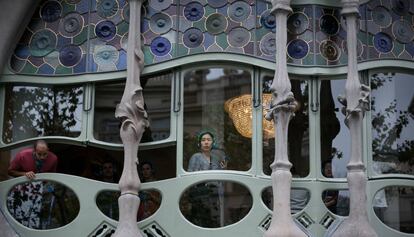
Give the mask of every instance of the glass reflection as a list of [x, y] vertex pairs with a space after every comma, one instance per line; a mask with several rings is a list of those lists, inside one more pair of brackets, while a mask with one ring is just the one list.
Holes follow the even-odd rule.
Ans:
[[[137, 221], [141, 221], [153, 215], [159, 208], [162, 200], [161, 195], [159, 192], [153, 189], [143, 191], [139, 191], [140, 205], [137, 212]], [[120, 195], [120, 192], [112, 191], [103, 191], [98, 194], [96, 201], [96, 203], [100, 211], [106, 216], [114, 220], [119, 220], [119, 214], [118, 199]]]
[[77, 216], [80, 207], [78, 198], [70, 188], [52, 181], [33, 181], [14, 186], [7, 196], [7, 208], [12, 217], [24, 226], [34, 229], [51, 229], [61, 227], [71, 222]]
[[82, 119], [83, 89], [81, 86], [20, 86], [6, 85], [6, 93], [4, 114], [3, 131], [3, 140], [6, 144], [29, 138], [40, 136], [57, 136], [78, 137], [81, 132]]
[[391, 186], [380, 190], [376, 194], [373, 201], [373, 206], [375, 213], [380, 220], [385, 224], [390, 227], [398, 231], [406, 233], [414, 234], [414, 187], [406, 186]]
[[[171, 93], [171, 86], [172, 74], [166, 74], [147, 78], [141, 78], [141, 85], [143, 89], [143, 93], [145, 104], [144, 106], [148, 114], [150, 125], [145, 131], [140, 142], [147, 142], [163, 140], [169, 137], [170, 133]], [[120, 102], [125, 88], [125, 82], [121, 83], [113, 83], [96, 85], [95, 89], [94, 132], [94, 137], [98, 140], [113, 143], [122, 143], [119, 133], [120, 122], [114, 115], [116, 107]]]
[[[251, 74], [247, 71], [237, 69], [225, 68], [212, 68], [208, 69], [200, 69], [189, 72], [184, 75], [184, 157], [183, 168], [188, 171], [194, 171], [210, 169], [228, 169], [245, 171], [251, 167], [251, 136], [244, 136], [236, 127], [238, 122], [232, 115], [230, 110], [226, 110], [226, 102], [230, 103], [236, 99], [238, 104], [240, 96], [247, 96], [251, 95]], [[203, 154], [201, 140], [205, 132], [210, 132], [212, 142], [209, 152]], [[252, 110], [251, 101], [251, 97], [244, 100], [243, 109], [247, 113]], [[195, 156], [197, 166], [193, 166], [189, 167], [190, 159]], [[250, 116], [250, 125], [243, 126], [251, 131], [252, 128]], [[215, 164], [210, 167], [210, 163]]]
[[349, 214], [349, 191], [347, 190], [334, 190], [328, 189], [330, 190], [324, 190], [322, 193], [322, 201], [329, 211], [337, 215], [344, 216], [348, 216]]
[[252, 206], [253, 199], [247, 188], [237, 183], [225, 181], [208, 181], [192, 186], [183, 193], [180, 199], [180, 210], [186, 219], [197, 226], [209, 228], [217, 228], [229, 225], [237, 222], [247, 215]]
[[414, 88], [414, 76], [400, 73], [379, 73], [371, 76], [372, 131], [372, 148], [374, 164], [373, 165], [373, 171], [377, 174], [394, 173], [414, 175], [414, 164], [413, 160], [414, 154], [414, 91], [411, 89]]
[[[294, 117], [290, 121], [288, 129], [288, 151], [289, 159], [292, 164], [291, 172], [294, 177], [306, 177], [309, 172], [309, 128], [308, 105], [308, 83], [305, 81], [291, 80], [292, 91], [296, 100], [299, 105]], [[271, 136], [263, 132], [263, 170], [265, 174], [270, 175], [271, 171], [270, 164], [273, 162], [275, 153], [275, 141], [274, 134]], [[263, 78], [263, 97], [262, 101], [266, 101], [265, 95], [271, 93], [270, 88], [273, 81], [273, 77], [267, 76]], [[265, 114], [267, 110], [263, 109], [263, 113]], [[265, 109], [268, 104], [264, 104]]]
[[[322, 175], [329, 178], [336, 177], [334, 178], [346, 177], [347, 173], [346, 166], [349, 160], [350, 154], [350, 133], [344, 122], [345, 116], [339, 111], [343, 107], [336, 98], [340, 95], [344, 93], [346, 80], [322, 80], [320, 88], [320, 130]], [[331, 162], [331, 170], [330, 175], [324, 172], [324, 167], [327, 162]]]
[[[305, 208], [310, 199], [310, 193], [308, 190], [301, 188], [292, 188], [291, 191], [290, 196], [290, 200], [291, 214], [295, 214], [299, 212]], [[273, 196], [272, 187], [268, 187], [262, 191], [262, 200], [268, 209], [273, 210]]]

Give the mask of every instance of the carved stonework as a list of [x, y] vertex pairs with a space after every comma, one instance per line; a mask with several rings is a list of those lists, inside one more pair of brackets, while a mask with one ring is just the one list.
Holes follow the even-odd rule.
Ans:
[[361, 84], [358, 77], [357, 64], [357, 23], [359, 14], [358, 9], [359, 0], [342, 0], [343, 8], [342, 13], [346, 20], [347, 34], [348, 62], [348, 74], [345, 89], [345, 97], [342, 96], [337, 99], [344, 105], [342, 112], [346, 115], [345, 124], [350, 128], [351, 144], [351, 156], [350, 161], [347, 166], [348, 172], [347, 177], [350, 193], [350, 210], [349, 217], [344, 220], [332, 236], [337, 237], [376, 237], [377, 235], [368, 222], [367, 209], [366, 182], [365, 167], [362, 158], [362, 122], [365, 112], [369, 107], [369, 88]]
[[130, 10], [130, 20], [127, 50], [127, 78], [124, 93], [120, 103], [116, 109], [115, 116], [121, 120], [122, 124], [120, 130], [120, 134], [124, 147], [124, 168], [119, 183], [121, 195], [118, 201], [119, 207], [119, 223], [116, 231], [113, 236], [118, 237], [143, 237], [137, 225], [136, 220], [137, 213], [140, 202], [138, 195], [141, 183], [136, 169], [138, 162], [137, 156], [138, 150], [138, 146], [146, 127], [148, 126], [147, 114], [144, 108], [144, 101], [142, 93], [142, 88], [140, 84], [140, 77], [144, 64], [144, 59], [141, 47], [140, 27], [141, 11], [143, 0], [129, 0]]
[[266, 116], [267, 121], [273, 119], [275, 126], [275, 161], [271, 164], [272, 172], [271, 176], [273, 192], [273, 208], [272, 221], [268, 229], [263, 236], [267, 237], [302, 237], [306, 236], [295, 224], [292, 218], [290, 210], [290, 193], [292, 176], [290, 169], [292, 165], [289, 161], [287, 151], [287, 143], [288, 127], [291, 116], [292, 117], [297, 106], [293, 93], [291, 91], [291, 85], [288, 77], [286, 61], [287, 25], [287, 16], [292, 11], [290, 7], [290, 0], [272, 0], [272, 13], [275, 15], [277, 28], [276, 33], [276, 49], [277, 47], [276, 55], [277, 67], [271, 88], [272, 94], [272, 100], [269, 106]]

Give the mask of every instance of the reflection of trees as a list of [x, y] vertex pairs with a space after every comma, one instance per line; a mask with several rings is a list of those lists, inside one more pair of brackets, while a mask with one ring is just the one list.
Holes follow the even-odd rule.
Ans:
[[[374, 160], [389, 162], [402, 162], [400, 163], [408, 162], [408, 166], [413, 166], [414, 164], [414, 140], [402, 140], [401, 134], [414, 118], [414, 114], [409, 112], [408, 110], [401, 110], [397, 108], [397, 100], [395, 99], [390, 102], [388, 106], [384, 104], [376, 105], [375, 97], [372, 95], [371, 107], [372, 105], [372, 128], [375, 133], [372, 138], [372, 147], [374, 156]], [[374, 74], [371, 79], [371, 89], [373, 93], [381, 87], [392, 81], [395, 74]], [[414, 172], [407, 167], [396, 167], [399, 173], [410, 173]]]
[[26, 138], [29, 136], [45, 136], [50, 135], [77, 136], [79, 132], [75, 134], [71, 129], [77, 124], [76, 111], [82, 103], [81, 96], [83, 92], [82, 87], [29, 87], [9, 86], [6, 91], [6, 100], [8, 103], [6, 106], [5, 114], [3, 140], [9, 143], [17, 139]]

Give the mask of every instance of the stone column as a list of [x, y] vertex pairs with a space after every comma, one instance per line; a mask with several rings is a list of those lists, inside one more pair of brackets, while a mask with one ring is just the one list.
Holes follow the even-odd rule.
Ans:
[[138, 160], [137, 156], [139, 144], [145, 129], [149, 124], [147, 118], [147, 114], [144, 108], [144, 102], [140, 80], [140, 75], [144, 66], [144, 58], [141, 46], [140, 25], [142, 4], [144, 0], [129, 0], [130, 10], [130, 20], [127, 50], [127, 76], [125, 89], [120, 103], [116, 109], [115, 115], [122, 123], [120, 130], [120, 134], [124, 147], [124, 165], [122, 174], [119, 183], [121, 195], [118, 201], [119, 209], [119, 223], [116, 231], [113, 236], [118, 237], [143, 237], [137, 225], [137, 213], [140, 202], [138, 194], [141, 183], [138, 175], [137, 168]]
[[287, 16], [292, 11], [290, 7], [290, 0], [272, 0], [272, 13], [275, 14], [276, 22], [276, 69], [274, 78], [271, 86], [272, 96], [272, 100], [270, 104], [265, 119], [274, 121], [275, 129], [275, 159], [271, 166], [272, 172], [271, 176], [272, 180], [273, 196], [273, 210], [272, 221], [268, 230], [264, 233], [264, 237], [305, 237], [306, 235], [297, 227], [292, 218], [290, 210], [290, 193], [292, 176], [290, 169], [292, 165], [289, 161], [287, 151], [288, 127], [290, 118], [294, 115], [297, 104], [291, 91], [291, 85], [288, 77], [286, 61], [287, 27]]
[[369, 107], [369, 87], [361, 84], [358, 77], [357, 62], [357, 35], [359, 12], [358, 8], [359, 4], [359, 0], [342, 0], [343, 9], [341, 14], [345, 17], [347, 31], [348, 73], [345, 88], [345, 97], [341, 96], [337, 99], [344, 105], [343, 111], [346, 116], [345, 123], [350, 130], [351, 142], [351, 157], [347, 167], [348, 172], [347, 177], [350, 193], [350, 212], [349, 217], [344, 220], [332, 236], [337, 237], [376, 237], [377, 235], [368, 222], [367, 209], [366, 184], [367, 178], [365, 174], [365, 167], [362, 158], [362, 122], [365, 112]]

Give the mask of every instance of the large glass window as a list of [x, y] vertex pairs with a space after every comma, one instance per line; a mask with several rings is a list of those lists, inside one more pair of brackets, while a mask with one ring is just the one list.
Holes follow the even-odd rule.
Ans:
[[346, 166], [350, 157], [350, 135], [349, 130], [344, 123], [345, 117], [341, 112], [342, 106], [336, 98], [340, 95], [344, 95], [346, 80], [322, 80], [320, 88], [320, 127], [321, 169], [321, 173], [326, 177], [331, 178], [336, 177], [334, 178], [346, 177], [347, 173]]
[[[170, 134], [171, 94], [171, 88], [172, 74], [167, 74], [146, 78], [141, 78], [141, 86], [143, 87], [143, 91], [145, 106], [147, 112], [150, 125], [145, 131], [141, 140], [141, 142], [148, 142], [162, 140], [168, 138]], [[95, 98], [94, 135], [95, 139], [112, 143], [122, 143], [119, 133], [120, 121], [115, 116], [116, 105], [120, 103], [123, 93], [124, 93], [125, 83], [109, 83], [96, 85], [95, 94]]]
[[[292, 91], [299, 106], [295, 112], [295, 116], [290, 121], [288, 129], [288, 153], [289, 159], [293, 166], [291, 170], [293, 177], [304, 177], [308, 175], [309, 171], [309, 134], [308, 101], [308, 83], [305, 81], [295, 80], [291, 80]], [[265, 174], [270, 175], [271, 171], [270, 164], [274, 161], [275, 151], [275, 137], [273, 125], [273, 122], [263, 121], [263, 170]], [[262, 102], [265, 107], [268, 106], [271, 99], [271, 87], [273, 79], [273, 76], [265, 76], [263, 79], [263, 93]], [[267, 112], [264, 108], [263, 113]]]
[[[251, 157], [252, 152], [251, 147], [252, 119], [251, 115], [252, 111], [251, 82], [251, 74], [245, 70], [229, 68], [208, 68], [195, 70], [188, 72], [184, 75], [184, 128], [183, 132], [184, 136], [184, 170], [191, 171], [214, 169], [226, 169], [246, 171], [251, 168]], [[206, 136], [211, 142], [207, 150], [210, 150], [207, 155], [202, 152], [203, 145], [202, 140]], [[208, 133], [211, 135], [204, 135]]]
[[372, 133], [373, 171], [376, 174], [392, 173], [409, 174], [414, 175], [414, 89], [414, 76], [401, 73], [379, 73], [371, 76], [371, 85], [372, 95], [371, 99], [372, 109]]
[[28, 86], [6, 85], [6, 92], [3, 128], [3, 140], [6, 144], [29, 138], [40, 136], [57, 136], [78, 137], [81, 132], [82, 118], [83, 90], [83, 86]]

